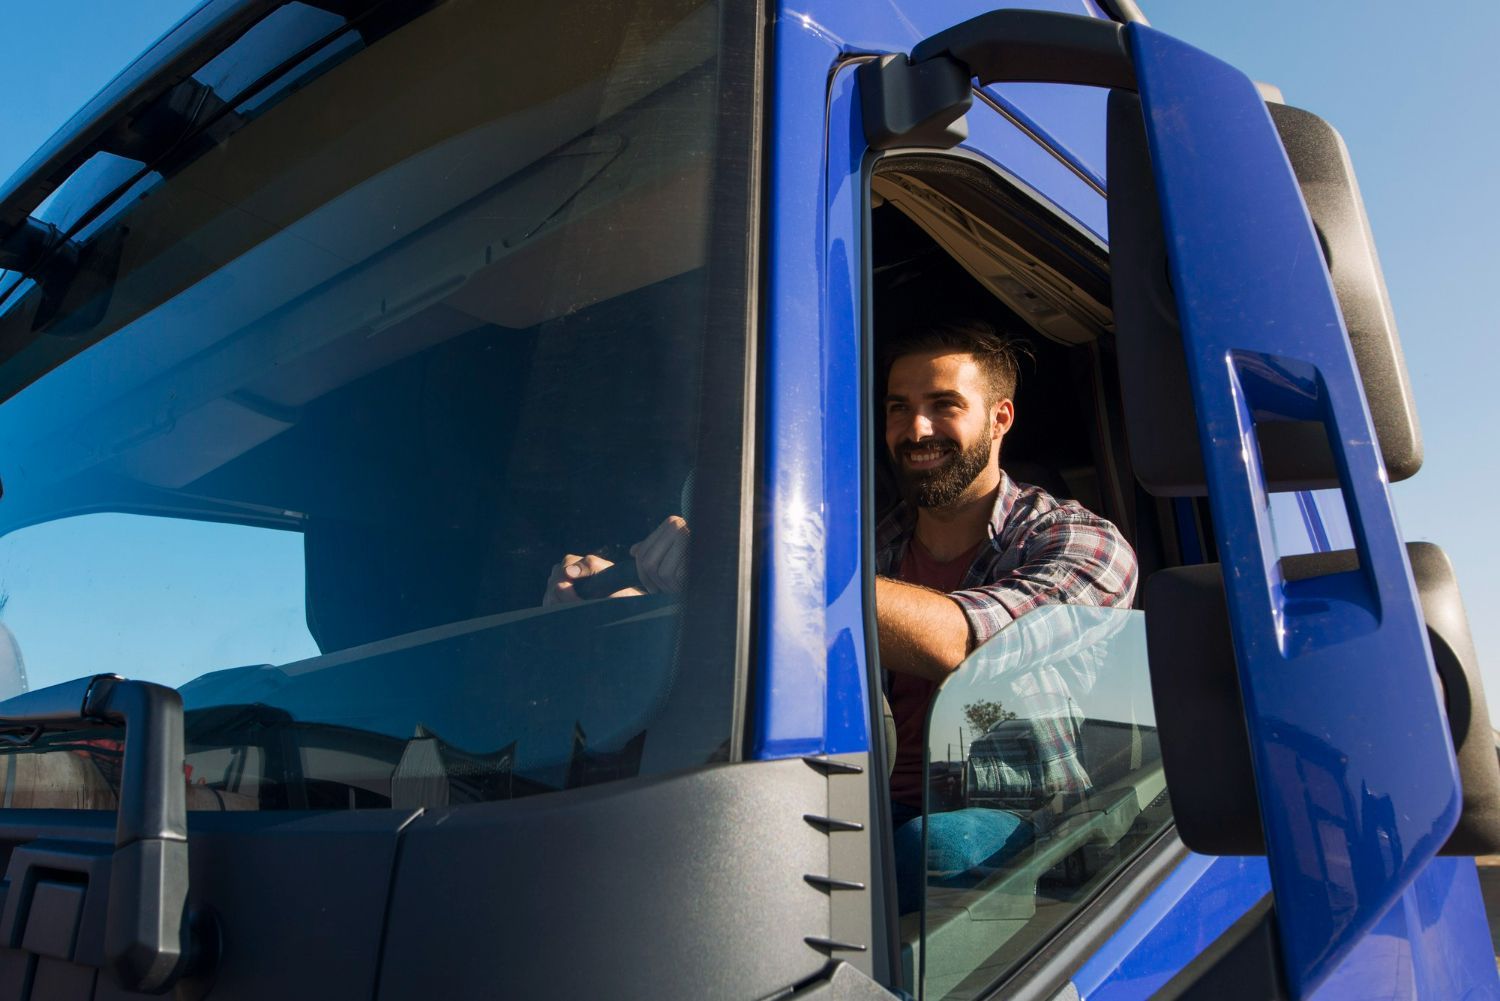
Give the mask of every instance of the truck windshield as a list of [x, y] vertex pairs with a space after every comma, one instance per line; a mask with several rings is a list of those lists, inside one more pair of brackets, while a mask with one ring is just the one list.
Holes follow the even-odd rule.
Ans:
[[[727, 50], [747, 12], [692, 0], [568, 0], [521, 9], [480, 0], [451, 0], [376, 19], [285, 18], [295, 59], [277, 60], [271, 21], [244, 38], [245, 59], [217, 57], [192, 84], [222, 90], [196, 107], [219, 107], [107, 203], [77, 214], [78, 268], [23, 285], [0, 308], [0, 698], [88, 674], [113, 673], [180, 687], [187, 711], [189, 807], [200, 809], [407, 807], [509, 798], [701, 764], [731, 756], [736, 681], [748, 219], [752, 105], [732, 76], [753, 54]], [[4, 807], [113, 807], [118, 734], [54, 733], [0, 762]], [[630, 547], [650, 537], [671, 542], [671, 558], [612, 599], [554, 600], [554, 568], [570, 554], [633, 565]]]

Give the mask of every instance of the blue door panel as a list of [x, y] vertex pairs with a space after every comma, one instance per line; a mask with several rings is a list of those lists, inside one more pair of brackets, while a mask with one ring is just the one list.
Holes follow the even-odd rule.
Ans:
[[[1234, 69], [1160, 33], [1132, 24], [1128, 30], [1141, 92], [1201, 435], [1229, 601], [1287, 973], [1295, 994], [1305, 996], [1334, 969], [1431, 859], [1457, 820], [1458, 792], [1452, 750], [1427, 641], [1364, 398], [1318, 243], [1270, 116], [1251, 81]], [[1255, 424], [1275, 420], [1321, 420], [1329, 430], [1360, 559], [1359, 571], [1297, 583], [1283, 582], [1275, 555]]]
[[1497, 970], [1474, 861], [1467, 858], [1439, 858], [1433, 860], [1313, 996], [1315, 1001], [1425, 1001], [1432, 998], [1465, 1001], [1500, 998], [1500, 975]]
[[1165, 879], [1096, 953], [1075, 974], [1072, 980], [1081, 998], [1091, 1001], [1137, 1001], [1152, 995], [1271, 890], [1264, 858], [1213, 858], [1192, 854]]

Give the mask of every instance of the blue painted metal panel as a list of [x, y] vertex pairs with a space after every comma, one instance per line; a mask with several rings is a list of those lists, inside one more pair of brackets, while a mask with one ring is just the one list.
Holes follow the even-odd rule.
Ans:
[[1191, 855], [1166, 878], [1073, 977], [1073, 984], [1087, 1001], [1124, 1001], [1151, 996], [1272, 889], [1265, 858], [1212, 858], [1207, 855]]
[[[866, 748], [865, 655], [860, 605], [859, 443], [860, 228], [863, 206], [858, 176], [864, 150], [850, 71], [833, 67], [863, 51], [895, 51], [986, 6], [960, 2], [917, 14], [821, 3], [777, 17], [771, 139], [764, 368], [765, 552], [754, 756], [759, 758]], [[1425, 853], [1446, 833], [1445, 801], [1428, 810], [1426, 824], [1379, 818], [1390, 787], [1368, 747], [1356, 747], [1353, 765], [1339, 776], [1317, 774], [1317, 761], [1350, 767], [1326, 756], [1349, 734], [1283, 731], [1269, 745], [1295, 751], [1276, 806], [1292, 849], [1279, 858], [1277, 878], [1305, 896], [1315, 889], [1324, 896], [1320, 917], [1292, 918], [1323, 937], [1293, 959], [1305, 988], [1334, 966], [1379, 914], [1370, 892], [1384, 892], [1387, 903], [1402, 881], [1417, 876], [1360, 951], [1405, 947], [1437, 957], [1413, 976], [1435, 989], [1488, 981], [1465, 967], [1486, 948], [1464, 939], [1484, 928], [1455, 901], [1479, 899], [1455, 884], [1453, 864], [1438, 862], [1416, 876]], [[1115, 998], [1144, 995], [1162, 984], [1263, 894], [1270, 879], [1264, 860], [1192, 859], [1155, 894], [1076, 975], [1085, 997]], [[1325, 415], [1348, 421], [1348, 400], [1335, 406], [1327, 375], [1299, 383], [1253, 356], [1267, 341], [1234, 339], [1243, 356], [1224, 356], [1222, 381], [1240, 393], [1226, 423], [1221, 407], [1217, 435], [1253, 456], [1254, 439], [1243, 434], [1255, 418]], [[1048, 153], [987, 110], [971, 113], [971, 139], [964, 146], [1041, 190], [1095, 232], [1103, 234], [1103, 200]], [[1271, 582], [1250, 598], [1261, 597], [1288, 627], [1277, 652], [1288, 664], [1315, 666], [1321, 621], [1304, 606], [1308, 598], [1380, 610], [1383, 593], [1368, 580], [1346, 592], [1310, 595]], [[1091, 172], [1096, 153], [1086, 141], [1094, 126], [1039, 97], [1016, 103], [1016, 114]], [[1386, 551], [1368, 538], [1382, 531], [1383, 489], [1372, 500], [1368, 454], [1346, 459], [1345, 478], [1364, 476], [1350, 503], [1365, 519], [1360, 536], [1367, 567]], [[1305, 329], [1295, 336], [1270, 336], [1260, 356], [1287, 354], [1318, 369], [1328, 360], [1300, 350], [1321, 341]], [[1320, 997], [1353, 996], [1356, 973], [1386, 962], [1362, 951], [1341, 966]], [[1331, 830], [1350, 851], [1342, 871], [1327, 851], [1329, 844], [1288, 836], [1300, 815], [1302, 830], [1326, 836]], [[1252, 471], [1243, 471], [1252, 514], [1245, 520], [1220, 522], [1266, 528]], [[1423, 911], [1422, 894], [1441, 884], [1449, 902], [1443, 912]], [[1357, 804], [1327, 778], [1364, 778]], [[1253, 532], [1236, 545], [1252, 562], [1261, 540]], [[1344, 631], [1355, 642], [1377, 616], [1369, 614]], [[1412, 607], [1410, 593], [1386, 596], [1388, 609]]]
[[1315, 1001], [1424, 1001], [1438, 998], [1459, 1001], [1500, 998], [1500, 976], [1497, 972], [1474, 860], [1465, 858], [1439, 858], [1432, 861], [1404, 893], [1399, 903], [1391, 908], [1314, 995]]
[[1106, 148], [1107, 90], [1093, 87], [1042, 83], [1007, 83], [982, 89], [1025, 127], [1042, 137], [1077, 169], [1100, 188], [1106, 187]]
[[969, 137], [960, 147], [989, 161], [1097, 236], [1103, 238], [1107, 231], [1107, 204], [1103, 197], [1050, 153], [996, 113], [977, 102], [968, 115]]
[[[1162, 34], [1132, 24], [1128, 31], [1141, 90], [1205, 455], [1279, 913], [1287, 971], [1295, 992], [1303, 997], [1331, 973], [1431, 858], [1456, 821], [1459, 804], [1453, 756], [1425, 632], [1348, 340], [1310, 222], [1274, 127], [1254, 85], [1239, 71]], [[1317, 420], [1329, 427], [1362, 566], [1357, 572], [1293, 583], [1281, 580], [1272, 543], [1255, 423], [1270, 420]]]
[[[1437, 858], [1429, 864], [1406, 891], [1398, 905], [1390, 909], [1313, 995], [1314, 1001], [1423, 1001], [1427, 999], [1500, 999], [1500, 987], [1473, 859]], [[1074, 975], [1073, 983], [1086, 1001], [1131, 1001], [1151, 996], [1271, 888], [1265, 858], [1211, 858], [1193, 855], [1180, 865]]]
[[1213, 858], [1192, 854], [1146, 899], [1106, 943], [1074, 974], [1073, 983], [1086, 1001], [1124, 1001], [1149, 997], [1270, 891], [1269, 872], [1264, 858]]
[[[814, 27], [784, 13], [776, 19], [771, 40], [770, 124], [765, 211], [767, 222], [761, 373], [763, 388], [761, 410], [762, 513], [758, 621], [759, 638], [751, 754], [758, 759], [824, 752], [827, 710], [825, 537], [823, 465], [822, 307], [824, 283], [824, 209], [825, 87], [839, 50]], [[847, 446], [857, 449], [857, 436]]]
[[821, 315], [824, 517], [826, 546], [825, 573], [825, 639], [828, 645], [828, 707], [826, 737], [828, 753], [861, 750], [869, 747], [863, 596], [863, 540], [873, 533], [873, 525], [864, 524], [862, 473], [872, 457], [861, 439], [861, 374], [867, 362], [861, 351], [863, 267], [862, 252], [864, 206], [862, 165], [866, 150], [853, 65], [846, 65], [832, 82], [827, 129], [825, 307]]
[[[907, 52], [919, 41], [943, 29], [1001, 6], [1104, 17], [1097, 4], [1088, 0], [1033, 0], [999, 5], [991, 0], [929, 0], [923, 3], [851, 4], [844, 0], [807, 0], [799, 4], [783, 4], [781, 17], [824, 39], [845, 54]], [[1102, 92], [1092, 88], [1052, 85], [1034, 86], [1008, 84], [985, 92], [1003, 99], [1044, 138], [1054, 143], [1063, 157], [1080, 165], [1087, 172], [1101, 177], [1104, 111]], [[1096, 192], [1054, 163], [1033, 172], [1019, 164], [1008, 165], [1048, 198], [1101, 235], [1105, 232], [1103, 207]], [[1034, 147], [1027, 155], [1048, 156]]]

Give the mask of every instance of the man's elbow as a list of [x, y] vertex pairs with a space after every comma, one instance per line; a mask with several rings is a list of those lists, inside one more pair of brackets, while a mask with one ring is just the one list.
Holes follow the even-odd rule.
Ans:
[[953, 602], [958, 616], [935, 638], [929, 653], [931, 668], [938, 677], [945, 678], [958, 669], [968, 657], [974, 647], [970, 625], [960, 606]]
[[934, 681], [941, 681], [961, 666], [973, 648], [971, 626], [960, 605], [945, 595], [933, 595], [920, 609], [877, 609], [882, 663], [890, 670], [919, 676]]

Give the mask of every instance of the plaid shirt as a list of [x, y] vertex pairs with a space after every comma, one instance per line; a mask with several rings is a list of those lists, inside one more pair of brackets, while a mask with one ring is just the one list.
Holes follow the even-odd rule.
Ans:
[[[1134, 553], [1113, 524], [1093, 514], [1075, 501], [1057, 499], [1038, 487], [1017, 483], [1002, 472], [1001, 487], [988, 525], [989, 545], [981, 549], [968, 571], [962, 589], [949, 595], [961, 606], [969, 622], [976, 648], [1019, 616], [1045, 604], [1076, 604], [1130, 607], [1138, 580]], [[876, 528], [876, 573], [896, 578], [916, 526], [916, 511], [902, 502]]]
[[[1135, 555], [1114, 525], [1071, 500], [1059, 500], [1038, 487], [1016, 483], [1002, 472], [1001, 487], [988, 526], [989, 544], [981, 548], [967, 572], [961, 589], [950, 593], [966, 615], [977, 648], [1016, 619], [1046, 604], [1130, 607], [1138, 580]], [[1078, 755], [1080, 721], [1073, 688], [1091, 689], [1100, 646], [1078, 651], [1059, 665], [1055, 660], [1040, 670], [1026, 670], [1026, 665], [1012, 664], [1010, 704], [1030, 728], [1037, 758], [1034, 762], [1019, 763], [989, 777], [1005, 787], [986, 790], [1012, 799], [1036, 801], [1057, 793], [1086, 793], [1092, 784]], [[876, 530], [876, 573], [897, 578], [916, 526], [916, 512], [904, 502], [881, 521]]]

